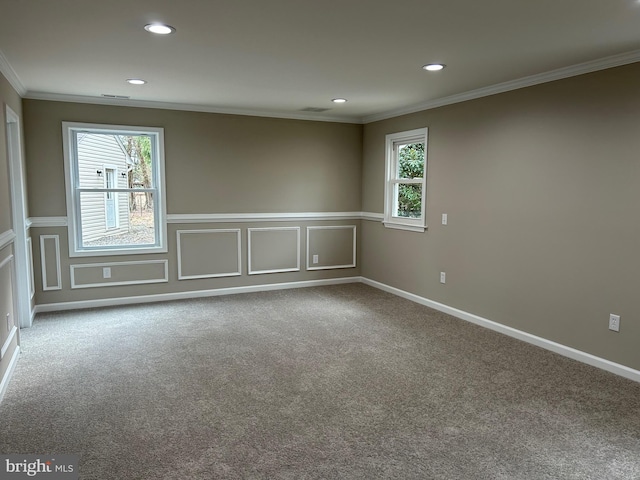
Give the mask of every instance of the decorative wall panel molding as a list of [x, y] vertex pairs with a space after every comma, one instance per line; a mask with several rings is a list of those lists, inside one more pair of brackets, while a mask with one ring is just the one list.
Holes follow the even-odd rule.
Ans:
[[27, 237], [26, 241], [27, 247], [27, 262], [28, 260], [27, 271], [28, 279], [30, 291], [30, 298], [33, 299], [35, 292], [34, 268], [33, 255], [33, 250], [32, 241], [31, 237]]
[[268, 227], [264, 228], [247, 228], [247, 251], [248, 275], [300, 271], [300, 227]]
[[146, 260], [144, 261], [110, 262], [87, 264], [76, 264], [70, 266], [71, 288], [74, 289], [129, 285], [136, 285], [168, 282], [168, 260]]
[[8, 230], [0, 234], [0, 249], [4, 248], [6, 246], [12, 242], [14, 241], [16, 236], [14, 231], [11, 229]]
[[352, 268], [356, 266], [356, 225], [338, 225], [336, 226], [311, 226], [307, 227], [307, 235], [306, 270], [321, 270], [347, 268]]
[[177, 239], [178, 279], [182, 280], [236, 276], [242, 275], [241, 264], [241, 229], [199, 229], [197, 230], [180, 230], [176, 231]]
[[42, 287], [43, 291], [58, 290], [62, 289], [60, 258], [60, 252], [59, 235], [40, 235], [40, 242], [41, 269], [42, 279]]

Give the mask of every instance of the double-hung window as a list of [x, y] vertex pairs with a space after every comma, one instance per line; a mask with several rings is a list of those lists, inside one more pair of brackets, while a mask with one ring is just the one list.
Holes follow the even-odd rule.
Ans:
[[162, 128], [140, 127], [63, 122], [63, 139], [70, 256], [113, 255], [166, 252], [166, 213], [164, 187], [164, 144]]
[[426, 194], [427, 150], [427, 127], [409, 131], [386, 135], [386, 174], [384, 224], [388, 227], [416, 231], [422, 231], [426, 230], [425, 205]]

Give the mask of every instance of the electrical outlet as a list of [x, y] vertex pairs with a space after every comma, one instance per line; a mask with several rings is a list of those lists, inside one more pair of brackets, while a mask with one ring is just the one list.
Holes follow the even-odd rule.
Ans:
[[446, 273], [444, 272], [440, 272], [440, 283], [445, 284], [446, 282]]
[[620, 326], [620, 315], [610, 314], [609, 319], [609, 330], [616, 331], [614, 332], [619, 332]]
[[448, 214], [444, 213], [442, 215], [442, 225], [447, 225], [448, 223]]
[[103, 278], [106, 279], [111, 278], [111, 268], [109, 267], [104, 267], [103, 270]]
[[319, 255], [315, 254], [317, 255], [313, 255], [312, 262], [313, 260], [313, 264], [318, 264], [319, 262]]

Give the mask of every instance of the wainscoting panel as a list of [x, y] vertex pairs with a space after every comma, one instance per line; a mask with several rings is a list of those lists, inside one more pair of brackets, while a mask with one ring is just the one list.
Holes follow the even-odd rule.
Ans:
[[14, 241], [15, 237], [15, 232], [11, 229], [7, 230], [7, 231], [0, 233], [0, 249], [4, 248], [5, 246]]
[[168, 260], [148, 260], [144, 261], [112, 262], [88, 264], [76, 264], [70, 266], [71, 286], [72, 289], [101, 287], [109, 286], [147, 284], [154, 283], [164, 283], [168, 282]]
[[317, 270], [347, 268], [352, 268], [356, 266], [356, 225], [340, 225], [338, 226], [313, 226], [307, 227], [307, 250], [306, 254], [307, 260], [307, 270]]
[[42, 284], [43, 291], [56, 290], [62, 290], [60, 259], [60, 252], [59, 235], [40, 235], [40, 242], [41, 262]]
[[17, 328], [15, 324], [13, 296], [13, 272], [14, 258], [13, 254], [10, 254], [0, 261], [0, 285], [4, 285], [0, 292], [0, 359], [1, 361], [9, 349], [16, 334]]
[[265, 228], [248, 228], [248, 275], [300, 271], [300, 227], [269, 227]]
[[177, 230], [178, 280], [235, 276], [241, 275], [241, 229], [201, 229], [199, 230]]
[[28, 263], [27, 267], [29, 284], [30, 288], [30, 299], [33, 299], [35, 292], [34, 268], [33, 263], [33, 250], [32, 241], [31, 237], [27, 237], [26, 241], [27, 247], [27, 259]]

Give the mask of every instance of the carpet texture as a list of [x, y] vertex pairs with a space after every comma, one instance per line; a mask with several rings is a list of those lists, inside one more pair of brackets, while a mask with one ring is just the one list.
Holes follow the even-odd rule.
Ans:
[[82, 479], [598, 479], [640, 479], [640, 385], [361, 284], [354, 284], [38, 315], [33, 327], [22, 331], [23, 352], [0, 410], [0, 453], [78, 454]]

